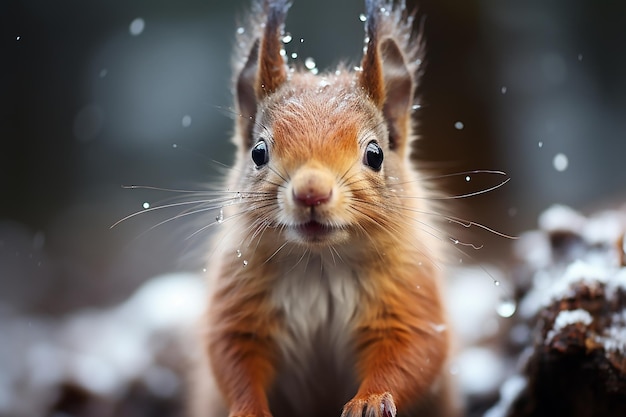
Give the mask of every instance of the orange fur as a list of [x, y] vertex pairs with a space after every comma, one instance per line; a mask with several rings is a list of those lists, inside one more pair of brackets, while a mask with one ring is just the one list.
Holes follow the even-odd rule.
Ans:
[[[205, 325], [207, 368], [202, 373], [218, 387], [222, 400], [196, 407], [197, 416], [218, 417], [227, 408], [231, 417], [247, 416], [300, 417], [341, 414], [347, 417], [403, 415], [430, 407], [438, 415], [452, 415], [445, 394], [436, 406], [437, 388], [445, 382], [445, 365], [450, 339], [441, 298], [440, 247], [432, 229], [423, 221], [419, 211], [430, 211], [429, 194], [409, 160], [412, 131], [410, 112], [417, 79], [418, 48], [408, 35], [412, 20], [401, 2], [367, 0], [369, 45], [360, 72], [341, 70], [316, 76], [306, 71], [290, 71], [280, 52], [280, 35], [287, 8], [285, 0], [268, 1], [258, 4], [235, 66], [237, 107], [242, 114], [234, 137], [239, 152], [226, 186], [238, 196], [224, 206], [225, 220], [215, 241], [214, 263], [209, 265], [210, 301]], [[207, 394], [197, 389], [195, 402]]]

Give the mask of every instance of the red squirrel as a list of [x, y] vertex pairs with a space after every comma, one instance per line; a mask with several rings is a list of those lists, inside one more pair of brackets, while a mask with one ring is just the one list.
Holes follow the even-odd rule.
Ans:
[[238, 150], [224, 189], [232, 197], [225, 201], [208, 269], [209, 301], [202, 330], [205, 361], [194, 386], [193, 414], [198, 417], [340, 417], [390, 417], [398, 415], [454, 415], [446, 374], [450, 337], [442, 297], [441, 242], [420, 213], [432, 212], [432, 194], [411, 161], [411, 144], [415, 135], [411, 116], [422, 53], [421, 36], [412, 34], [413, 14], [407, 12], [404, 1], [366, 0], [366, 45], [360, 67], [317, 74], [287, 62], [282, 41], [289, 0], [263, 0], [255, 2], [246, 28], [238, 30], [234, 80], [237, 119], [233, 138]]

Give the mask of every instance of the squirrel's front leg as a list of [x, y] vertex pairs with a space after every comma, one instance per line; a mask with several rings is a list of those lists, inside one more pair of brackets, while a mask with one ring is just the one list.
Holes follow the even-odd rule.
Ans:
[[[271, 417], [266, 391], [273, 381], [276, 371], [276, 351], [274, 340], [275, 322], [266, 313], [259, 311], [258, 306], [248, 306], [245, 302], [220, 305], [219, 300], [212, 310], [213, 318], [208, 336], [207, 347], [212, 370], [219, 388], [228, 406], [230, 417]], [[231, 317], [238, 317], [234, 321]]]
[[448, 337], [444, 329], [442, 307], [434, 285], [429, 292], [426, 284], [409, 288], [396, 288], [391, 291], [383, 291], [378, 293], [375, 300], [370, 300], [372, 307], [362, 319], [356, 335], [357, 364], [360, 380], [360, 384], [357, 394], [344, 406], [342, 417], [395, 417], [397, 409], [404, 413], [415, 407], [428, 393], [433, 384], [437, 381], [448, 352]]

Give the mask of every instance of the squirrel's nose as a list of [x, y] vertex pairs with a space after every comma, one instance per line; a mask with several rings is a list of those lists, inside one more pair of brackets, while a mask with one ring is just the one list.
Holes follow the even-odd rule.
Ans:
[[332, 189], [326, 191], [316, 190], [312, 188], [311, 189], [298, 191], [294, 189], [293, 194], [294, 199], [297, 204], [310, 207], [318, 205], [323, 204], [329, 201], [332, 196]]
[[327, 203], [331, 200], [333, 193], [334, 180], [332, 175], [324, 170], [307, 168], [303, 168], [296, 173], [292, 180], [292, 193], [294, 202], [298, 205], [302, 206], [311, 207]]

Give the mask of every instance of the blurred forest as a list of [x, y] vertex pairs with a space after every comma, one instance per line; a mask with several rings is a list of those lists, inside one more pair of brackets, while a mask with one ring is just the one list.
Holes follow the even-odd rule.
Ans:
[[[232, 159], [231, 126], [230, 55], [239, 16], [249, 1], [201, 0], [161, 1], [3, 0], [0, 5], [1, 62], [0, 69], [0, 314], [25, 314], [56, 318], [80, 309], [110, 306], [124, 301], [144, 280], [175, 271], [202, 272], [202, 246], [209, 232], [189, 237], [201, 224], [215, 220], [216, 212], [156, 225], [180, 212], [178, 208], [148, 212], [109, 228], [126, 215], [165, 203], [181, 195], [163, 190], [122, 188], [132, 184], [168, 189], [201, 190], [219, 179]], [[564, 203], [584, 211], [618, 204], [626, 199], [624, 160], [626, 150], [626, 2], [579, 0], [424, 0], [419, 2], [427, 48], [425, 70], [420, 90], [418, 157], [425, 169], [432, 170], [435, 183], [451, 195], [463, 195], [495, 186], [504, 178], [485, 174], [442, 176], [480, 169], [502, 170], [511, 181], [493, 192], [450, 202], [459, 216], [512, 235], [535, 227], [537, 215], [551, 204]], [[357, 66], [363, 44], [362, 1], [355, 0], [336, 2], [295, 0], [285, 29], [294, 39], [285, 48], [300, 62], [311, 56], [321, 71], [345, 60]], [[485, 247], [470, 254], [477, 261], [498, 263], [507, 259], [509, 241], [479, 229], [459, 229], [458, 237]]]
[[[141, 215], [110, 230], [109, 226], [124, 216], [175, 196], [167, 192], [122, 189], [122, 185], [144, 185], [166, 188], [201, 189], [219, 178], [233, 151], [228, 139], [231, 130], [230, 57], [237, 17], [245, 8], [248, 0], [122, 1], [90, 2], [78, 1], [8, 0], [0, 5], [3, 63], [0, 67], [0, 115], [2, 203], [0, 207], [0, 303], [15, 308], [54, 314], [80, 307], [118, 302], [148, 277], [175, 270], [200, 270], [201, 264], [196, 250], [207, 234], [185, 239], [198, 223], [184, 219], [147, 230], [178, 210]], [[626, 108], [626, 2], [575, 0], [560, 1], [426, 0], [419, 2], [428, 51], [421, 91], [419, 158], [437, 173], [448, 174], [477, 169], [504, 170], [512, 180], [496, 192], [452, 202], [460, 216], [513, 235], [534, 226], [537, 213], [556, 202], [583, 209], [623, 199]], [[286, 29], [295, 39], [286, 46], [289, 53], [297, 52], [299, 61], [312, 56], [322, 71], [345, 59], [357, 64], [362, 46], [361, 0], [334, 2], [294, 1]], [[476, 175], [469, 183], [460, 175], [436, 182], [452, 195], [463, 194], [496, 185], [502, 178]], [[480, 261], [505, 254], [508, 241], [469, 229], [467, 239], [486, 246], [471, 255]]]

